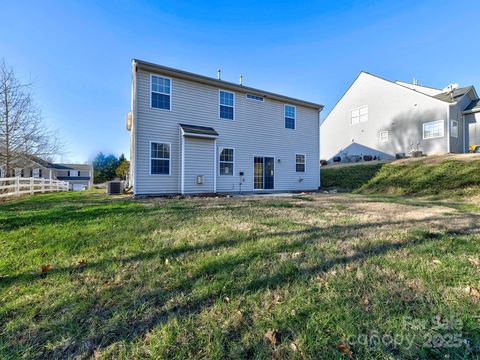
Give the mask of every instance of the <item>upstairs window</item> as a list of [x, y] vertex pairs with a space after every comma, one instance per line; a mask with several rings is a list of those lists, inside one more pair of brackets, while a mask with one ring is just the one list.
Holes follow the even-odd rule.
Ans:
[[234, 120], [234, 93], [220, 90], [219, 93], [219, 117], [222, 119]]
[[219, 158], [220, 166], [220, 172], [219, 170], [220, 175], [229, 175], [227, 176], [233, 175], [234, 167], [234, 149], [230, 148], [221, 148], [220, 151], [220, 160]]
[[458, 121], [454, 120], [452, 120], [451, 123], [451, 136], [454, 137], [458, 138]]
[[305, 155], [303, 154], [296, 154], [296, 172], [305, 172]]
[[388, 142], [389, 138], [389, 132], [387, 131], [380, 131], [379, 136], [380, 142], [384, 142], [382, 143]]
[[440, 121], [436, 121], [425, 123], [423, 125], [423, 139], [429, 139], [443, 137], [444, 135], [444, 121], [442, 120], [438, 120]]
[[351, 123], [352, 125], [368, 121], [368, 105], [367, 105], [351, 110]]
[[264, 98], [263, 97], [251, 94], [248, 94], [247, 92], [246, 97], [247, 99], [256, 101], [263, 102], [264, 100]]
[[295, 129], [296, 115], [296, 110], [295, 106], [291, 105], [285, 105], [284, 107], [285, 127], [285, 128], [290, 129]]
[[170, 175], [170, 152], [171, 154], [170, 148], [170, 144], [166, 143], [158, 143], [152, 142], [150, 150], [150, 174], [155, 175]]
[[161, 109], [170, 110], [171, 106], [171, 80], [167, 78], [161, 77], [162, 76], [151, 75], [151, 107]]
[[81, 175], [79, 174], [80, 172], [76, 170], [71, 170], [70, 169], [69, 174], [68, 176], [73, 177], [77, 177]]
[[42, 176], [42, 172], [41, 169], [37, 168], [34, 168], [32, 171], [32, 177], [36, 178], [40, 178]]

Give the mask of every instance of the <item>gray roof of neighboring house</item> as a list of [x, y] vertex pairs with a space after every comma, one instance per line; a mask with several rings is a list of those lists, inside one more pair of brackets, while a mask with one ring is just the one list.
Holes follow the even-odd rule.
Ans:
[[473, 100], [463, 111], [465, 113], [476, 112], [480, 112], [480, 99], [475, 99], [477, 100]]
[[77, 177], [61, 176], [57, 176], [57, 179], [60, 180], [64, 181], [71, 180], [90, 180], [90, 177]]
[[320, 111], [323, 109], [323, 105], [290, 97], [262, 90], [209, 77], [185, 71], [164, 66], [136, 59], [132, 59], [135, 65], [140, 68], [147, 71], [160, 73], [171, 76], [221, 88], [228, 90], [238, 91], [240, 92], [249, 93], [266, 98], [316, 109]]
[[31, 161], [32, 161], [45, 168], [54, 168], [54, 165], [51, 163], [37, 156], [31, 155], [26, 155], [25, 158], [26, 158]]
[[93, 167], [89, 164], [54, 164], [55, 166], [59, 166], [59, 169], [64, 168], [62, 169], [69, 170], [91, 170], [92, 168]]
[[206, 135], [211, 136], [216, 136], [220, 135], [216, 132], [216, 130], [211, 127], [207, 127], [194, 125], [180, 124], [180, 126], [185, 133], [190, 134]]
[[474, 86], [469, 86], [467, 87], [457, 88], [452, 91], [450, 91], [444, 92], [434, 96], [433, 97], [439, 100], [444, 101], [449, 103], [453, 103], [457, 101], [458, 98], [464, 95], [474, 88], [472, 87]]

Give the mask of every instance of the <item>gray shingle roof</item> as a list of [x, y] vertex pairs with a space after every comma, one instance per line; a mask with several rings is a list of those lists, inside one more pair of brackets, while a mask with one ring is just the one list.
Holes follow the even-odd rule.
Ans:
[[180, 126], [185, 133], [192, 134], [204, 135], [213, 136], [218, 136], [219, 134], [213, 129], [214, 128], [201, 126], [184, 124], [180, 124]]
[[472, 86], [468, 86], [468, 87], [457, 88], [450, 92], [444, 92], [434, 96], [433, 97], [439, 100], [444, 101], [450, 103], [456, 102], [458, 98], [469, 92], [469, 91], [474, 88]]

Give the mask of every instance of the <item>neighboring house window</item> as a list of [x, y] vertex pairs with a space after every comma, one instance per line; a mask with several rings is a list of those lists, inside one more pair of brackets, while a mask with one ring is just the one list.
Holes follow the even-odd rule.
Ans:
[[219, 158], [220, 166], [220, 172], [219, 170], [220, 175], [233, 175], [234, 167], [234, 149], [232, 148], [220, 148], [220, 160]]
[[170, 110], [171, 102], [171, 80], [167, 78], [162, 77], [153, 75], [151, 75], [151, 107], [154, 108]]
[[351, 110], [351, 124], [357, 124], [359, 123], [368, 121], [368, 105], [366, 105], [361, 107]]
[[15, 168], [14, 171], [14, 176], [17, 177], [23, 177], [23, 169], [21, 168]]
[[6, 177], [5, 174], [5, 170], [3, 166], [1, 167], [0, 168], [0, 178], [2, 178]]
[[305, 172], [305, 155], [303, 154], [296, 154], [296, 172]]
[[221, 90], [219, 92], [219, 117], [223, 119], [235, 120], [234, 119], [234, 93]]
[[264, 98], [260, 96], [250, 94], [246, 94], [246, 98], [248, 99], [257, 101], [262, 102], [264, 101]]
[[451, 136], [457, 138], [458, 136], [458, 121], [454, 120], [452, 120], [451, 123]]
[[77, 177], [81, 175], [79, 174], [80, 172], [76, 170], [73, 170], [69, 171], [69, 176], [72, 177]]
[[425, 123], [423, 125], [423, 139], [427, 139], [443, 137], [444, 135], [444, 121], [442, 120], [438, 120], [440, 121], [436, 121]]
[[295, 129], [296, 115], [296, 110], [295, 106], [291, 105], [285, 105], [284, 107], [285, 127], [285, 128], [290, 129]]
[[150, 152], [150, 173], [157, 175], [170, 175], [170, 144], [166, 143], [156, 143], [152, 142]]
[[41, 176], [41, 169], [37, 168], [36, 168], [32, 170], [32, 177], [36, 178], [40, 178]]
[[389, 132], [387, 131], [380, 131], [380, 142], [388, 142], [389, 138]]

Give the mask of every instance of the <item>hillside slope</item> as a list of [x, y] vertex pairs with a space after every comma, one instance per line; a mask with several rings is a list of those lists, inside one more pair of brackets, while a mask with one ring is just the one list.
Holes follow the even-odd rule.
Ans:
[[445, 155], [432, 156], [415, 159], [405, 159], [386, 164], [362, 165], [343, 167], [321, 168], [322, 187], [333, 187], [358, 193], [373, 194], [418, 195], [463, 195], [480, 193], [480, 154], [449, 154]]

